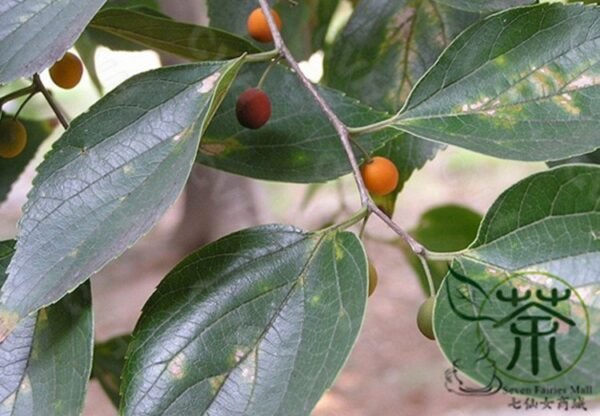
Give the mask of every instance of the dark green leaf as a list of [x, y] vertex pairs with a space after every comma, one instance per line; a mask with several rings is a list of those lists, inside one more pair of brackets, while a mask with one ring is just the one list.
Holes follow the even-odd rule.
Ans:
[[[528, 396], [580, 395], [570, 386], [591, 386], [586, 395], [598, 395], [600, 364], [597, 358], [600, 353], [600, 332], [594, 329], [600, 316], [598, 305], [600, 258], [600, 167], [589, 165], [567, 165], [530, 176], [504, 192], [488, 212], [480, 228], [477, 239], [470, 248], [453, 263], [454, 271], [447, 276], [438, 295], [435, 312], [435, 331], [442, 350], [451, 361], [460, 360], [460, 368], [470, 377], [484, 384], [490, 381], [495, 371], [506, 387], [529, 388]], [[514, 288], [516, 296], [524, 299], [527, 289], [531, 291], [529, 300], [544, 304], [544, 298], [537, 293], [538, 289], [548, 297], [552, 289], [557, 289], [561, 296], [571, 291], [564, 301], [545, 305], [567, 316], [572, 322], [550, 336], [539, 338], [538, 373], [534, 373], [535, 349], [530, 337], [521, 337], [526, 346], [516, 355], [515, 333], [507, 323], [515, 317], [522, 316], [513, 322], [517, 329], [527, 328], [527, 316], [548, 315], [538, 307], [519, 312], [520, 302], [504, 302], [498, 294], [499, 290], [506, 299]], [[554, 338], [558, 368], [551, 360], [550, 338]], [[554, 390], [546, 393], [533, 389], [535, 384]], [[518, 365], [511, 369], [509, 361], [516, 357]], [[537, 328], [545, 332], [550, 326], [551, 320], [546, 326]]]
[[600, 239], [598, 235], [600, 231], [600, 167], [589, 165], [568, 165], [531, 176], [515, 185], [501, 195], [489, 211], [481, 225], [477, 239], [466, 256], [504, 270], [513, 271], [534, 267], [561, 276], [577, 285], [599, 281], [598, 271], [600, 267]]
[[519, 6], [535, 3], [535, 0], [437, 0], [439, 4], [444, 4], [448, 6], [463, 10], [474, 12], [489, 12], [506, 9]]
[[[402, 106], [414, 84], [431, 66], [451, 40], [470, 24], [479, 18], [480, 14], [468, 13], [448, 7], [434, 0], [385, 0], [381, 1], [364, 1], [359, 3], [345, 29], [338, 37], [325, 59], [325, 82], [374, 107], [395, 113]], [[403, 133], [375, 154], [392, 159], [401, 172], [398, 191], [377, 199], [379, 203], [391, 216], [395, 205], [397, 194], [414, 171], [423, 167], [425, 163], [432, 159], [443, 146]]]
[[591, 151], [600, 146], [597, 133], [600, 128], [598, 109], [600, 102], [600, 66], [594, 57], [600, 55], [600, 25], [595, 24], [600, 18], [600, 8], [592, 6], [558, 4], [554, 3], [514, 9], [493, 15], [474, 25], [456, 39], [412, 92], [407, 104], [395, 123], [397, 127], [417, 136], [462, 147], [501, 158], [544, 161], [564, 158]]
[[[456, 205], [445, 205], [430, 209], [422, 215], [416, 227], [409, 232], [414, 238], [430, 250], [438, 252], [453, 252], [463, 250], [475, 240], [482, 216], [468, 208]], [[408, 247], [403, 244], [402, 249], [414, 271], [418, 276], [422, 287], [426, 294], [430, 294], [428, 283], [420, 261]], [[428, 261], [436, 289], [439, 288], [440, 284], [448, 270], [448, 263], [444, 261]]]
[[104, 96], [104, 90], [97, 71], [95, 58], [98, 47], [98, 44], [92, 39], [87, 31], [85, 31], [76, 42], [75, 47], [85, 67], [86, 71], [99, 94]]
[[312, 3], [316, 3], [313, 7], [314, 11], [312, 37], [312, 50], [315, 51], [326, 48], [325, 41], [332, 20], [341, 0], [316, 0]]
[[[270, 72], [263, 87], [271, 98], [273, 112], [268, 124], [257, 130], [245, 129], [237, 122], [234, 109], [237, 98], [243, 90], [256, 85], [265, 68], [265, 64], [254, 64], [244, 68], [202, 141], [198, 162], [209, 166], [250, 177], [279, 181], [306, 183], [326, 181], [348, 173], [351, 169], [339, 138], [331, 124], [295, 75], [285, 67], [278, 65]], [[334, 90], [320, 87], [320, 92], [341, 119], [352, 126], [369, 124], [384, 119], [386, 115], [372, 110]], [[399, 134], [393, 128], [373, 134], [360, 136], [357, 140], [369, 151], [373, 151]], [[358, 158], [364, 158], [360, 150], [354, 149]]]
[[597, 149], [596, 151], [586, 154], [558, 161], [552, 161], [547, 163], [551, 167], [558, 166], [564, 164], [583, 163], [596, 164], [600, 164], [600, 149]]
[[7, 197], [13, 185], [25, 169], [36, 153], [40, 145], [50, 134], [54, 130], [55, 120], [46, 120], [36, 121], [19, 118], [27, 130], [27, 145], [23, 152], [15, 158], [7, 159], [0, 158], [0, 202], [3, 202]]
[[153, 9], [158, 11], [160, 8], [157, 0], [108, 0], [103, 8], [103, 10], [110, 8], [142, 8]]
[[326, 84], [341, 90], [373, 107], [389, 111], [396, 112], [401, 107], [415, 83], [431, 66], [451, 40], [470, 24], [478, 19], [480, 15], [455, 10], [432, 0], [382, 0], [378, 1], [363, 1], [358, 4], [349, 22], [326, 55], [324, 78]]
[[[57, 416], [81, 414], [84, 402], [91, 368], [93, 333], [93, 323], [89, 285], [86, 284], [56, 304], [22, 320], [20, 324], [11, 335], [0, 344], [0, 414], [18, 416], [42, 415]], [[0, 247], [0, 284], [4, 283], [9, 259], [14, 251], [14, 242], [1, 242]]]
[[132, 78], [99, 101], [88, 112], [77, 118], [49, 153], [40, 167], [21, 220], [16, 252], [8, 270], [9, 276], [0, 296], [0, 333], [5, 334], [22, 318], [42, 307], [55, 302], [125, 250], [149, 230], [178, 196], [189, 175], [201, 136], [241, 65], [240, 60], [177, 66], [151, 71]]
[[99, 8], [104, 4], [105, 0], [65, 0], [61, 1], [45, 0], [23, 0], [19, 1], [1, 1], [0, 9], [0, 85], [22, 77], [27, 77], [41, 71], [55, 62], [70, 48]]
[[131, 335], [125, 335], [113, 338], [103, 343], [96, 344], [94, 348], [94, 357], [92, 371], [92, 376], [98, 380], [104, 390], [117, 409], [119, 407], [120, 397], [119, 393], [120, 389], [120, 378], [124, 366], [127, 349], [131, 340]]
[[308, 415], [325, 390], [331, 385], [347, 358], [358, 334], [365, 311], [367, 283], [367, 264], [363, 247], [355, 235], [347, 232], [310, 234], [290, 227], [266, 226], [238, 232], [207, 246], [188, 257], [168, 275], [145, 306], [136, 328], [123, 375], [121, 414], [170, 415]]
[[[239, 56], [246, 52], [255, 52], [259, 50], [247, 41], [243, 39], [220, 30], [179, 22], [166, 18], [142, 12], [137, 9], [107, 9], [96, 16], [90, 24], [90, 29], [94, 35], [100, 32], [148, 48], [169, 53], [192, 60], [202, 60], [230, 58]], [[109, 46], [118, 49], [131, 49], [131, 47], [125, 47], [120, 43], [110, 42]], [[107, 43], [96, 38], [102, 45]]]
[[450, 252], [462, 250], [467, 247], [474, 241], [482, 219], [481, 215], [471, 209], [457, 205], [445, 205], [433, 208], [423, 213], [416, 227], [411, 231], [411, 235], [430, 250], [438, 252]]

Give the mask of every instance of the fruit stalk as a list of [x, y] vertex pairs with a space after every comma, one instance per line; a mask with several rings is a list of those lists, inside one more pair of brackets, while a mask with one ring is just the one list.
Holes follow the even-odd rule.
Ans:
[[38, 74], [34, 74], [33, 81], [35, 85], [37, 90], [41, 92], [57, 117], [64, 129], [68, 129], [69, 123], [64, 115], [64, 114], [50, 93], [45, 87], [42, 82]]
[[37, 87], [33, 84], [31, 85], [13, 92], [8, 94], [0, 99], [0, 111], [4, 104], [13, 100], [20, 97], [34, 93], [38, 92]]

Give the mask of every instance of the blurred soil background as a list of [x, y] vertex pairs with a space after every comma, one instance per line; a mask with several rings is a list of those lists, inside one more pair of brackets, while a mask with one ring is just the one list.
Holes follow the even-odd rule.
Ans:
[[[332, 388], [322, 399], [314, 412], [315, 416], [505, 415], [523, 413], [509, 408], [510, 397], [500, 394], [490, 397], [462, 397], [448, 392], [444, 386], [444, 371], [451, 367], [434, 343], [421, 336], [416, 327], [416, 312], [424, 297], [416, 276], [399, 249], [367, 238], [366, 248], [379, 273], [379, 287], [370, 299], [362, 332], [348, 362]], [[185, 209], [189, 191], [168, 211], [158, 225], [125, 254], [92, 278], [97, 342], [132, 331], [143, 304], [166, 273], [179, 262], [189, 248], [182, 239], [182, 220], [191, 216]], [[308, 186], [251, 181], [251, 187], [238, 192], [227, 185], [236, 179], [231, 175], [200, 167], [194, 175], [196, 181], [211, 181], [212, 192], [203, 200], [221, 203], [218, 218], [202, 218], [206, 213], [199, 210], [197, 218], [213, 227], [198, 239], [207, 242], [238, 229], [263, 223], [288, 223], [310, 230], [317, 229], [330, 221], [340, 208], [340, 193], [351, 210], [357, 208], [358, 196], [350, 176], [322, 186], [306, 207], [301, 208]], [[398, 199], [395, 220], [406, 229], [412, 228], [426, 209], [445, 204], [460, 204], [483, 214], [504, 189], [525, 176], [545, 168], [544, 164], [503, 161], [450, 147], [413, 176]], [[151, 52], [119, 53], [101, 49], [98, 71], [107, 91], [133, 74], [160, 65], [158, 57]], [[9, 200], [0, 206], [0, 240], [12, 238], [16, 235], [16, 224], [35, 172], [34, 165], [42, 160], [39, 155], [11, 192]], [[99, 97], [87, 78], [85, 85], [72, 92], [54, 91], [71, 117], [83, 111]], [[96, 381], [92, 380], [84, 416], [113, 416], [116, 411]], [[395, 237], [378, 219], [371, 219], [366, 232], [380, 239]], [[51, 115], [38, 96], [25, 112], [23, 116]], [[244, 192], [250, 192], [257, 202], [257, 209], [249, 216], [243, 208]], [[550, 415], [559, 413], [532, 409], [526, 415]], [[588, 403], [588, 414], [600, 414]], [[51, 144], [49, 140], [40, 153], [46, 151]]]

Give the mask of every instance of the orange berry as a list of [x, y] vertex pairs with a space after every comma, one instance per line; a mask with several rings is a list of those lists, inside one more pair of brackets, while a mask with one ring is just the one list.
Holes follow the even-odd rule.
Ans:
[[[266, 43], [273, 41], [273, 37], [265, 16], [261, 8], [257, 8], [248, 16], [247, 23], [247, 29], [250, 36], [258, 41]], [[279, 15], [275, 10], [271, 9], [271, 13], [278, 29], [281, 30], [282, 26], [282, 22]]]
[[393, 162], [386, 158], [378, 156], [375, 156], [361, 167], [361, 172], [363, 180], [369, 192], [378, 196], [383, 196], [388, 194], [395, 190], [398, 185], [399, 179], [399, 172]]
[[27, 142], [27, 132], [24, 126], [20, 121], [10, 118], [5, 118], [0, 121], [0, 157], [5, 158], [13, 158], [22, 153], [26, 146]]
[[368, 275], [369, 280], [368, 291], [368, 296], [371, 296], [374, 292], [377, 286], [378, 280], [378, 274], [376, 269], [373, 264], [369, 259], [368, 262], [368, 268], [369, 266]]
[[50, 76], [53, 82], [58, 86], [65, 89], [70, 89], [78, 85], [82, 77], [83, 71], [83, 64], [77, 56], [69, 52], [67, 52], [62, 59], [56, 62], [50, 69]]
[[240, 124], [245, 127], [252, 129], [258, 129], [268, 122], [272, 112], [271, 103], [269, 97], [264, 91], [256, 88], [249, 88], [240, 95], [236, 103], [236, 116]]

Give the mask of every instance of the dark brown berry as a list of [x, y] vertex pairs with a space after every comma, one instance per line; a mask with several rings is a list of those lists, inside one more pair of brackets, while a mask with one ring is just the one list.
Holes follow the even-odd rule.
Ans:
[[250, 88], [243, 92], [238, 98], [236, 105], [236, 115], [239, 123], [243, 126], [252, 129], [258, 129], [268, 122], [271, 115], [271, 103], [267, 94], [262, 90], [254, 88]]

